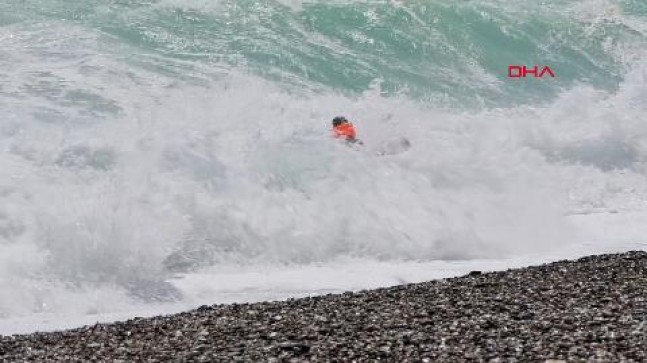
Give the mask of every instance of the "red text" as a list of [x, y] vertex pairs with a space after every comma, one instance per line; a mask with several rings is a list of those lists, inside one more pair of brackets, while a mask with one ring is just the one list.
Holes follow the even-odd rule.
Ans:
[[523, 65], [510, 65], [508, 71], [508, 76], [511, 78], [525, 78], [529, 75], [533, 75], [535, 79], [536, 78], [541, 78], [547, 74], [552, 78], [556, 77], [555, 72], [548, 66], [544, 66], [543, 69], [536, 65], [534, 67], [530, 68]]

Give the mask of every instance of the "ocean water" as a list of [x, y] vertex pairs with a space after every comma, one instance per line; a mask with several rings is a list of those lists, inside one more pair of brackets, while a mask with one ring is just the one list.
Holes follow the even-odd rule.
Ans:
[[[275, 299], [391, 285], [459, 275], [474, 269], [503, 269], [598, 253], [647, 248], [647, 3], [641, 0], [464, 1], [132, 0], [3, 0], [0, 9], [0, 334], [57, 329], [101, 321], [172, 312], [205, 304]], [[330, 119], [342, 113], [354, 122], [366, 147], [352, 150], [330, 138]], [[509, 79], [508, 65], [549, 66], [558, 77]], [[411, 141], [412, 149], [396, 155], [378, 156], [381, 146], [402, 136]]]

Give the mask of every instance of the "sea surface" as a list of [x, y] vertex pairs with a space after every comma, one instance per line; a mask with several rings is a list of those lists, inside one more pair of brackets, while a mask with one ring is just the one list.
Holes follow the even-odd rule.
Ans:
[[[207, 304], [278, 299], [394, 285], [460, 275], [473, 270], [498, 270], [599, 253], [647, 250], [647, 4], [644, 0], [299, 1], [295, 0], [2, 0], [0, 10], [0, 335], [58, 329], [97, 322], [174, 312]], [[365, 146], [358, 151], [330, 138], [330, 119], [343, 114], [354, 123]], [[549, 67], [557, 76], [509, 78], [510, 65]], [[381, 156], [384, 145], [404, 137], [412, 143], [409, 151]]]

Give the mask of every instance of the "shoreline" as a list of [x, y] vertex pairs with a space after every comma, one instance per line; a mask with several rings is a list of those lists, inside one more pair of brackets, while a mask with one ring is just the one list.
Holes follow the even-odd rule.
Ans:
[[498, 272], [484, 273], [476, 272], [460, 277], [368, 290], [272, 302], [205, 306], [184, 313], [89, 326], [65, 331], [9, 336], [0, 336], [0, 361], [85, 361], [89, 360], [160, 361], [325, 361], [330, 360], [353, 361], [539, 361], [553, 359], [564, 360], [647, 361], [647, 251], [633, 251], [625, 253], [599, 255]]

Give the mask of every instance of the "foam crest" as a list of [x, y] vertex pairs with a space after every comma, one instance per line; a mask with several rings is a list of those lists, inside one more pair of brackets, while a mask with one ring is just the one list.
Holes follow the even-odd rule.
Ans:
[[[170, 57], [123, 41], [141, 38], [65, 25], [50, 33], [48, 24], [0, 27], [0, 38], [8, 40], [2, 51], [0, 114], [0, 262], [0, 317], [42, 312], [107, 311], [135, 304], [175, 301], [187, 298], [171, 279], [228, 268], [243, 270], [260, 266], [279, 266], [298, 269], [353, 259], [393, 264], [509, 257], [536, 252], [549, 253], [574, 240], [574, 232], [567, 215], [638, 210], [647, 198], [645, 178], [647, 154], [647, 127], [644, 121], [647, 67], [634, 61], [617, 90], [583, 84], [563, 88], [556, 98], [513, 107], [471, 110], [444, 108], [406, 94], [390, 92], [386, 83], [375, 79], [364, 93], [341, 92], [306, 78], [295, 81], [247, 74], [249, 69], [221, 63]], [[330, 118], [342, 113], [355, 123], [366, 147], [355, 150], [329, 137]], [[378, 156], [383, 144], [403, 137], [411, 141], [411, 150], [395, 155]], [[158, 8], [173, 7], [179, 1], [165, 1]], [[208, 6], [199, 0], [192, 6]]]

